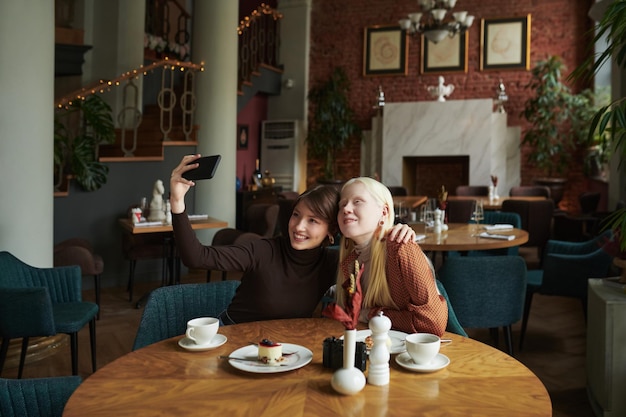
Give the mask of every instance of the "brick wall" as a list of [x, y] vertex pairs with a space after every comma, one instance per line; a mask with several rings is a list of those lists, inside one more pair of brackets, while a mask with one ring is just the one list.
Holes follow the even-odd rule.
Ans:
[[[413, 0], [390, 0], [382, 1], [360, 0], [313, 0], [311, 20], [310, 86], [327, 77], [336, 65], [343, 66], [351, 80], [350, 100], [362, 129], [371, 129], [370, 122], [379, 84], [384, 90], [387, 102], [432, 100], [425, 87], [437, 84], [438, 74], [420, 75], [420, 43], [418, 38], [409, 40], [408, 75], [363, 77], [364, 28], [376, 25], [394, 25], [409, 12], [417, 11], [417, 2]], [[530, 77], [530, 72], [521, 70], [507, 71], [480, 71], [480, 18], [521, 17], [531, 13], [531, 66], [550, 55], [560, 55], [571, 72], [587, 55], [586, 33], [593, 24], [586, 14], [593, 0], [458, 0], [456, 10], [467, 10], [477, 18], [469, 31], [468, 73], [444, 73], [445, 81], [456, 86], [451, 99], [493, 98], [498, 81], [502, 77], [509, 99], [507, 109], [509, 125], [526, 127], [519, 115], [529, 94], [524, 88]], [[572, 166], [562, 208], [575, 209], [577, 195], [587, 187], [581, 168], [582, 162]], [[355, 140], [339, 157], [338, 164], [341, 176], [348, 178], [359, 174], [360, 144]], [[526, 165], [524, 151], [522, 149], [522, 184], [529, 184], [538, 173]], [[314, 183], [320, 172], [320, 162], [309, 158], [307, 181]]]

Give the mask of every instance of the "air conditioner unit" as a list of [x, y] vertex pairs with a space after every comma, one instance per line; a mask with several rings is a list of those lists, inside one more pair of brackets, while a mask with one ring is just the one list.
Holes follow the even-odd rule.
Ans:
[[280, 120], [270, 121], [262, 121], [261, 153], [260, 166], [261, 172], [270, 171], [272, 177], [276, 179], [275, 186], [282, 186], [283, 190], [302, 192], [306, 187], [306, 148], [304, 144], [303, 131], [300, 120]]

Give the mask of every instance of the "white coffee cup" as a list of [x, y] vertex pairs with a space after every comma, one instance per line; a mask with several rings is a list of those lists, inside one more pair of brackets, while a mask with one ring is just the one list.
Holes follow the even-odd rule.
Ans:
[[186, 337], [198, 345], [205, 345], [209, 343], [217, 333], [219, 326], [219, 319], [212, 317], [203, 317], [190, 320], [187, 323]]
[[407, 352], [415, 363], [419, 365], [426, 365], [432, 362], [432, 361], [439, 352], [440, 348], [441, 340], [437, 335], [426, 333], [414, 333], [407, 336], [405, 341]]

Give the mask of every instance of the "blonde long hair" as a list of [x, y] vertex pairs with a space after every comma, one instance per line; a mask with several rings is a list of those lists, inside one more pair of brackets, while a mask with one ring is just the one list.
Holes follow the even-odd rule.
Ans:
[[[387, 208], [387, 215], [377, 228], [370, 242], [370, 263], [364, 267], [369, 268], [369, 280], [367, 293], [363, 295], [363, 307], [368, 308], [375, 306], [384, 306], [398, 308], [391, 297], [387, 281], [385, 269], [386, 263], [386, 245], [384, 239], [387, 233], [393, 226], [395, 217], [393, 199], [389, 189], [383, 184], [369, 177], [358, 177], [350, 180], [345, 183], [342, 190], [356, 182], [360, 182], [377, 202], [382, 206]], [[340, 263], [353, 251], [355, 244], [352, 239], [342, 236], [339, 255]], [[342, 273], [341, 266], [337, 272], [336, 288], [337, 302], [340, 306], [344, 307], [345, 293], [342, 286], [345, 279]]]

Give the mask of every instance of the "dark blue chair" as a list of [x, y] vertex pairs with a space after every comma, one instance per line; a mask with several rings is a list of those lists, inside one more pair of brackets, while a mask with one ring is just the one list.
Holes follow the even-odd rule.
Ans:
[[545, 246], [551, 235], [553, 218], [555, 209], [554, 200], [549, 199], [536, 201], [514, 200], [504, 200], [502, 203], [502, 212], [511, 212], [516, 213], [520, 216], [522, 229], [527, 231], [529, 235], [528, 241], [520, 246], [525, 247], [532, 247], [537, 249], [537, 258], [542, 259]]
[[[93, 373], [96, 369], [96, 336], [95, 329], [98, 304], [82, 301], [82, 283], [81, 270], [79, 266], [73, 266], [46, 268], [36, 268], [23, 262], [8, 252], [2, 251], [0, 255], [0, 289], [13, 289], [46, 288], [51, 302], [55, 334], [60, 333], [68, 334], [70, 338], [72, 375], [78, 375], [78, 333], [88, 322], [89, 326]], [[15, 307], [27, 313], [22, 315], [22, 320], [28, 321], [28, 306]]]
[[8, 379], [0, 378], [0, 416], [7, 417], [61, 417], [65, 406], [69, 398], [82, 381], [81, 377], [77, 376], [28, 379]]
[[449, 301], [453, 306], [460, 325], [465, 329], [472, 328], [489, 328], [495, 345], [498, 346], [498, 328], [502, 326], [505, 336], [505, 341], [508, 353], [513, 357], [513, 347], [511, 329], [511, 325], [521, 320], [522, 316], [526, 286], [526, 265], [522, 257], [516, 256], [498, 256], [468, 257], [449, 257], [438, 271], [439, 278], [447, 292]]
[[436, 280], [437, 287], [442, 296], [446, 299], [447, 304], [448, 308], [448, 321], [446, 331], [451, 332], [465, 337], [469, 337], [459, 322], [454, 310], [451, 304], [447, 293], [441, 281]]
[[583, 312], [586, 318], [588, 278], [602, 278], [610, 275], [613, 257], [601, 247], [606, 240], [612, 236], [612, 232], [608, 230], [595, 238], [585, 242], [574, 242], [551, 240], [547, 241], [541, 270], [529, 270], [527, 274], [527, 291], [520, 337], [520, 349], [522, 348], [528, 321], [533, 295], [537, 293], [547, 295], [571, 297], [579, 299], [583, 308]]
[[185, 284], [161, 287], [152, 291], [145, 306], [133, 346], [133, 351], [156, 342], [185, 333], [188, 320], [199, 317], [216, 317], [228, 307], [241, 281], [227, 280], [222, 281], [198, 284]]
[[56, 334], [52, 304], [48, 290], [44, 287], [35, 287], [31, 288], [0, 288], [0, 337], [2, 337], [2, 343], [0, 347], [0, 375], [2, 372], [7, 355], [10, 339], [22, 338], [20, 358], [18, 373], [18, 378], [22, 378], [23, 370], [29, 339], [31, 337], [51, 336]]

